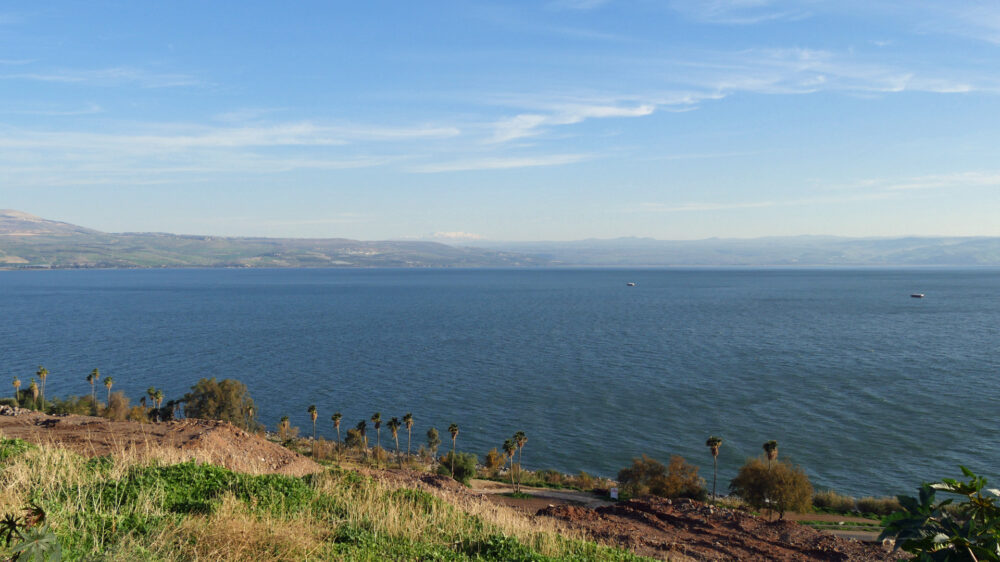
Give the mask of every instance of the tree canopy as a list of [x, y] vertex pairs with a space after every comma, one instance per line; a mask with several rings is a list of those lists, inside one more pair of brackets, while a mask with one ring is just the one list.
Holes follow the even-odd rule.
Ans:
[[260, 426], [255, 417], [256, 408], [245, 384], [237, 380], [231, 379], [224, 379], [219, 381], [214, 377], [210, 379], [201, 378], [182, 399], [185, 404], [185, 415], [190, 418], [211, 419], [227, 421], [239, 427], [255, 432]]

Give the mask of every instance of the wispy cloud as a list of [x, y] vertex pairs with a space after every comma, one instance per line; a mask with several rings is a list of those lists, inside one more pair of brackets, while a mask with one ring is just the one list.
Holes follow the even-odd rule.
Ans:
[[875, 179], [863, 180], [849, 187], [853, 189], [860, 189], [894, 191], [949, 189], [989, 187], [1000, 187], [1000, 172], [966, 171], [941, 174], [925, 175], [899, 179]]
[[191, 75], [176, 73], [159, 73], [137, 68], [125, 67], [113, 67], [104, 69], [84, 70], [59, 70], [24, 72], [0, 75], [0, 79], [15, 80], [26, 80], [47, 82], [81, 84], [91, 84], [105, 86], [118, 86], [126, 84], [131, 84], [146, 88], [163, 88], [202, 85], [202, 81]]
[[102, 107], [96, 104], [91, 103], [84, 107], [73, 109], [18, 109], [12, 108], [0, 109], [0, 113], [16, 115], [60, 116], [92, 115], [104, 112]]
[[494, 170], [531, 167], [565, 165], [579, 162], [589, 158], [583, 154], [557, 154], [546, 156], [516, 157], [496, 157], [420, 165], [411, 167], [410, 171], [418, 173], [436, 173], [461, 171]]
[[810, 13], [801, 5], [797, 7], [778, 7], [776, 2], [772, 0], [673, 0], [670, 4], [672, 8], [690, 19], [705, 23], [732, 25], [750, 25], [778, 20], [799, 19], [807, 17]]
[[638, 117], [652, 114], [655, 110], [655, 106], [650, 104], [643, 104], [629, 107], [600, 105], [565, 105], [548, 114], [527, 113], [508, 118], [502, 119], [494, 124], [493, 142], [506, 142], [512, 140], [541, 134], [545, 127], [575, 124], [593, 118], [630, 117]]

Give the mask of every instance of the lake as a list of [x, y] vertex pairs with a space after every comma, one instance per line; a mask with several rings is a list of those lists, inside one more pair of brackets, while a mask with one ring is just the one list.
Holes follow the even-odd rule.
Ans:
[[384, 419], [414, 412], [414, 449], [430, 425], [439, 428], [446, 443], [449, 422], [459, 423], [458, 448], [482, 455], [518, 430], [526, 431], [525, 466], [613, 476], [634, 457], [644, 453], [665, 462], [675, 453], [698, 465], [711, 486], [711, 457], [704, 440], [712, 433], [724, 439], [719, 460], [720, 491], [747, 457], [761, 453], [761, 443], [776, 438], [782, 454], [804, 467], [815, 485], [855, 495], [911, 494], [921, 481], [960, 476], [959, 463], [996, 478], [1000, 455], [995, 442], [1000, 420], [1000, 270], [996, 269], [571, 269], [77, 270], [0, 272], [0, 373], [27, 384], [40, 363], [49, 369], [48, 396], [90, 393], [85, 377], [96, 366], [136, 401], [150, 385], [162, 388], [168, 399], [179, 397], [202, 376], [244, 380], [256, 401], [261, 421], [273, 428], [283, 414], [309, 433], [308, 405], [317, 404], [322, 435], [334, 437], [330, 414], [342, 411], [346, 428], [380, 410]]

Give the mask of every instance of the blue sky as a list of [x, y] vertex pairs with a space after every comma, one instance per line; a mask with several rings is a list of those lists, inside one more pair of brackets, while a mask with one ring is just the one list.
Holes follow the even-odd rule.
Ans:
[[860, 236], [1000, 234], [1000, 2], [709, 0], [558, 0], [530, 2], [438, 2], [5, 2], [0, 5], [0, 205], [103, 230], [309, 237], [555, 240], [641, 236], [669, 239], [814, 234]]

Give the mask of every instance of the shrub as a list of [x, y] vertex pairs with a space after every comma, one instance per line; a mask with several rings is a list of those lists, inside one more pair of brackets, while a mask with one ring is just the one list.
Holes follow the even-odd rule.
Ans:
[[874, 514], [884, 516], [890, 515], [901, 509], [901, 505], [898, 499], [893, 497], [876, 498], [872, 497], [865, 497], [857, 500], [857, 508], [860, 512]]
[[210, 419], [226, 421], [249, 431], [256, 431], [260, 425], [256, 420], [256, 410], [254, 402], [249, 395], [247, 388], [242, 382], [232, 379], [225, 379], [218, 382], [214, 377], [210, 379], [201, 378], [182, 399], [185, 404], [185, 416], [192, 418]]
[[853, 497], [839, 494], [831, 490], [815, 493], [812, 502], [815, 507], [832, 511], [838, 513], [849, 513], [855, 509], [855, 500]]
[[702, 500], [706, 497], [703, 480], [698, 475], [698, 467], [689, 464], [681, 457], [677, 455], [671, 456], [669, 467], [644, 455], [640, 458], [635, 458], [632, 465], [621, 470], [618, 475], [618, 479], [624, 493], [631, 496], [650, 494], [671, 498], [685, 497]]
[[504, 466], [506, 460], [504, 456], [499, 453], [498, 449], [495, 447], [487, 453], [484, 462], [485, 471], [489, 477], [494, 477], [498, 474], [500, 469]]
[[[454, 470], [454, 479], [465, 485], [469, 485], [470, 479], [476, 475], [476, 466], [478, 462], [477, 456], [473, 454], [460, 452], [455, 455]], [[437, 473], [443, 475], [450, 476], [452, 467], [452, 452], [448, 452], [445, 456], [441, 457]]]
[[132, 406], [128, 411], [126, 418], [129, 421], [134, 421], [142, 423], [149, 423], [149, 418], [147, 409], [141, 406]]
[[[951, 479], [944, 479], [939, 483], [921, 485], [918, 498], [897, 496], [902, 510], [884, 519], [885, 529], [878, 539], [895, 538], [896, 547], [915, 555], [914, 560], [997, 560], [1000, 537], [1000, 508], [997, 504], [997, 498], [1000, 494], [997, 490], [986, 490], [990, 495], [984, 497], [983, 492], [987, 482], [985, 478], [976, 475], [964, 467], [960, 467], [964, 475], [970, 478], [969, 482], [962, 482]], [[935, 502], [937, 491], [962, 497], [963, 501], [953, 504], [951, 499]]]
[[0, 406], [20, 407], [16, 399], [12, 397], [6, 397], [4, 398], [0, 398]]
[[730, 484], [730, 491], [744, 499], [748, 504], [757, 509], [769, 508], [778, 512], [782, 519], [786, 511], [805, 511], [810, 508], [813, 490], [808, 478], [801, 467], [794, 466], [788, 461], [774, 461], [769, 465], [763, 458], [752, 458], [747, 461]]
[[109, 403], [103, 414], [107, 419], [114, 421], [125, 421], [129, 415], [131, 407], [129, 398], [125, 396], [124, 392], [120, 391], [116, 391], [111, 394]]
[[70, 396], [64, 399], [56, 398], [47, 401], [48, 403], [47, 413], [55, 415], [64, 415], [68, 414], [85, 415], [91, 415], [95, 410], [94, 403], [91, 396]]
[[571, 485], [585, 491], [594, 489], [595, 484], [595, 480], [592, 476], [582, 470], [579, 474], [571, 479]]

